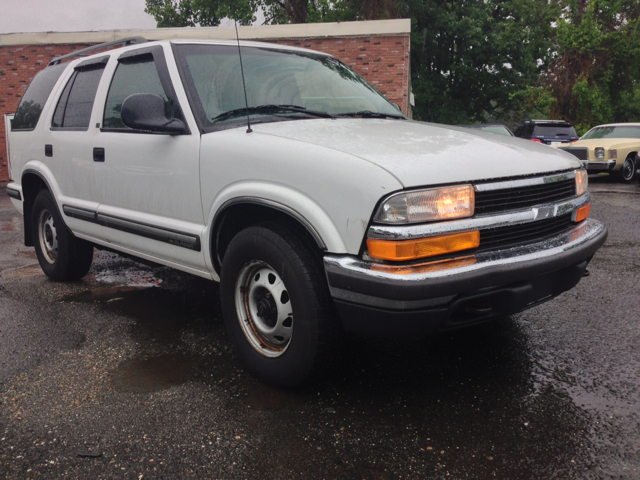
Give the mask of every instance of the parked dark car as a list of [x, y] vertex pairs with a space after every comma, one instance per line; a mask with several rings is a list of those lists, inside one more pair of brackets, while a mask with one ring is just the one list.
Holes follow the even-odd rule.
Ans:
[[539, 143], [550, 145], [559, 145], [573, 142], [580, 138], [571, 124], [565, 121], [551, 120], [532, 120], [526, 122], [516, 129], [515, 136], [533, 141]]
[[514, 136], [513, 132], [506, 126], [501, 124], [475, 124], [471, 125], [460, 125], [466, 128], [476, 129], [488, 132], [493, 133], [510, 136]]

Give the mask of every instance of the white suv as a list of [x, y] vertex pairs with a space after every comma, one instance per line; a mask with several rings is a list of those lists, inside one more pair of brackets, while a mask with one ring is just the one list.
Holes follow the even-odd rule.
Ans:
[[331, 55], [290, 47], [249, 42], [179, 41], [147, 42], [139, 38], [119, 41], [126, 46], [105, 52], [111, 43], [85, 50], [102, 51], [79, 59], [72, 55], [56, 59], [33, 79], [16, 112], [10, 130], [10, 183], [6, 190], [25, 220], [25, 244], [34, 246], [44, 272], [53, 280], [78, 280], [89, 271], [94, 247], [110, 249], [219, 282], [225, 324], [239, 355], [251, 371], [268, 383], [289, 386], [308, 380], [332, 363], [344, 331], [379, 335], [411, 335], [466, 326], [516, 312], [551, 299], [576, 285], [608, 233], [602, 224], [590, 218], [586, 172], [575, 157], [532, 142], [465, 129], [410, 121], [363, 79]]

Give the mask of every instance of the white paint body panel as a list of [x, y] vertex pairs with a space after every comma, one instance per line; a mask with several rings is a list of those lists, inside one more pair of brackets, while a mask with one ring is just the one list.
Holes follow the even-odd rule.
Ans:
[[349, 119], [323, 120], [275, 123], [256, 126], [261, 133], [318, 146], [325, 146], [339, 152], [355, 156], [387, 171], [399, 180], [405, 188], [537, 174], [582, 167], [580, 162], [570, 155], [560, 154], [554, 149], [525, 140], [457, 127], [408, 121], [373, 119]]
[[[355, 255], [359, 252], [372, 214], [382, 198], [398, 190], [540, 174], [580, 168], [580, 162], [573, 156], [549, 147], [520, 139], [467, 129], [399, 120], [365, 119], [304, 119], [253, 125], [253, 133], [246, 133], [246, 127], [224, 130], [200, 135], [175, 63], [170, 43], [160, 42], [165, 54], [168, 70], [191, 135], [162, 135], [100, 131], [104, 104], [119, 54], [139, 46], [132, 46], [112, 51], [97, 92], [89, 128], [86, 132], [54, 132], [49, 129], [55, 105], [76, 61], [70, 62], [68, 71], [61, 76], [44, 108], [40, 122], [33, 132], [11, 132], [12, 179], [19, 184], [25, 169], [30, 168], [39, 172], [49, 185], [60, 209], [65, 204], [160, 228], [198, 236], [203, 244], [199, 252], [66, 216], [65, 221], [75, 234], [100, 244], [209, 278], [217, 279], [209, 249], [212, 222], [224, 204], [246, 197], [282, 204], [306, 220], [318, 234], [330, 253]], [[105, 148], [105, 163], [93, 162], [93, 147]], [[44, 143], [54, 144], [54, 158], [44, 156]]]

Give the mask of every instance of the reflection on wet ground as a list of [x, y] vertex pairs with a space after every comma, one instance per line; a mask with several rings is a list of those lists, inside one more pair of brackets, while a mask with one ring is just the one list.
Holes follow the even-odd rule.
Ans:
[[187, 355], [176, 353], [170, 353], [154, 357], [146, 358], [134, 358], [126, 360], [117, 367], [110, 371], [112, 385], [117, 391], [125, 393], [145, 393], [157, 391], [184, 383], [189, 379], [194, 369], [194, 363]]
[[[93, 269], [83, 281], [62, 285], [46, 280], [36, 265], [2, 270], [0, 301], [36, 291], [34, 303], [25, 305], [25, 318], [36, 318], [43, 310], [60, 325], [73, 325], [88, 338], [15, 380], [0, 397], [0, 476], [12, 477], [143, 478], [323, 478], [349, 479], [446, 478], [560, 479], [640, 478], [640, 388], [638, 298], [632, 286], [638, 284], [637, 209], [621, 210], [608, 197], [602, 202], [594, 201], [594, 216], [607, 219], [612, 235], [589, 268], [592, 273], [575, 290], [517, 316], [467, 330], [420, 338], [399, 339], [351, 337], [348, 351], [333, 374], [317, 384], [291, 391], [265, 386], [246, 372], [233, 354], [222, 323], [216, 284], [168, 269], [145, 267], [105, 252], [96, 252]], [[104, 453], [101, 459], [74, 463], [69, 454], [77, 445]]]
[[[547, 383], [536, 386], [534, 359], [526, 328], [517, 317], [467, 330], [424, 338], [396, 339], [354, 337], [340, 368], [329, 378], [312, 387], [295, 390], [282, 390], [267, 386], [245, 373], [231, 352], [220, 319], [216, 285], [168, 271], [160, 274], [160, 288], [125, 286], [106, 286], [96, 280], [89, 289], [61, 297], [60, 301], [91, 304], [103, 311], [132, 319], [130, 334], [138, 346], [138, 352], [109, 371], [111, 386], [120, 393], [141, 394], [164, 390], [189, 381], [220, 389], [226, 398], [226, 410], [241, 419], [253, 412], [268, 414], [268, 418], [246, 418], [254, 439], [247, 449], [251, 456], [245, 461], [254, 475], [267, 478], [280, 469], [306, 465], [307, 470], [319, 465], [323, 471], [336, 472], [336, 478], [395, 478], [399, 471], [434, 472], [443, 476], [475, 471], [476, 478], [525, 478], [533, 467], [540, 478], [565, 478], [575, 471], [575, 459], [580, 459], [581, 468], [588, 468], [589, 419], [567, 393]], [[126, 270], [118, 274], [126, 279]]]

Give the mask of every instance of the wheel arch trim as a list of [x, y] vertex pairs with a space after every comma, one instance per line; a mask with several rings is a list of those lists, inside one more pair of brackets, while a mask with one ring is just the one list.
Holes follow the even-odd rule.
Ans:
[[279, 202], [259, 197], [249, 196], [242, 196], [233, 198], [223, 203], [214, 216], [212, 223], [212, 234], [217, 230], [217, 226], [226, 210], [235, 205], [250, 204], [265, 206], [279, 211], [288, 215], [301, 224], [313, 238], [317, 244], [319, 248], [326, 251], [327, 247], [322, 237], [316, 228], [304, 216], [294, 209]]

